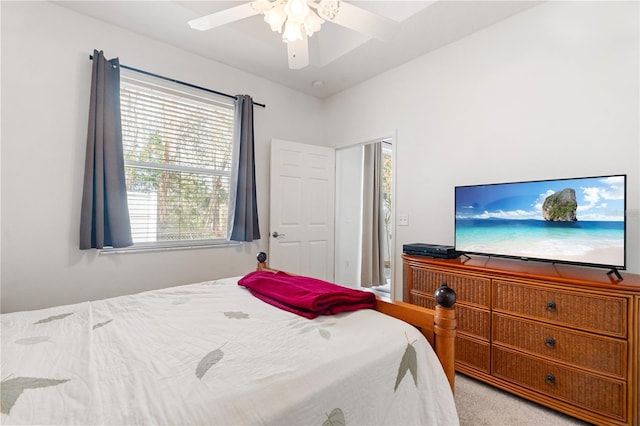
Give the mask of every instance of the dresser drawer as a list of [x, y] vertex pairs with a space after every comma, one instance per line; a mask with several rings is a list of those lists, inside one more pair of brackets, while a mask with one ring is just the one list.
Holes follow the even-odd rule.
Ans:
[[498, 377], [527, 388], [581, 407], [622, 421], [626, 421], [626, 402], [627, 394], [625, 381], [606, 378], [549, 362], [533, 357], [514, 352], [498, 347], [493, 347], [492, 374]]
[[[490, 337], [490, 314], [488, 310], [483, 310], [474, 308], [458, 303], [455, 304], [457, 323], [457, 330], [470, 334], [488, 341]], [[409, 303], [435, 310], [435, 298], [411, 291]]]
[[614, 297], [584, 293], [538, 286], [532, 286], [500, 280], [493, 280], [493, 310], [518, 315], [526, 316], [532, 319], [537, 319], [618, 337], [627, 337], [627, 331], [628, 299], [624, 297]]
[[455, 357], [456, 369], [460, 369], [460, 364], [483, 372], [488, 374], [490, 371], [490, 346], [488, 342], [480, 341], [464, 335], [459, 332], [456, 336], [455, 347]]
[[482, 307], [489, 309], [490, 298], [489, 296], [490, 284], [490, 279], [473, 275], [461, 274], [453, 274], [442, 271], [436, 268], [424, 268], [410, 267], [410, 272], [412, 276], [412, 290], [426, 294], [433, 295], [435, 291], [444, 282], [456, 292], [457, 301]]
[[565, 328], [552, 326], [537, 322], [523, 320], [500, 314], [493, 314], [493, 343], [507, 346], [567, 363], [579, 367], [614, 376], [621, 379], [625, 379], [627, 372], [627, 342], [623, 340], [570, 330]]

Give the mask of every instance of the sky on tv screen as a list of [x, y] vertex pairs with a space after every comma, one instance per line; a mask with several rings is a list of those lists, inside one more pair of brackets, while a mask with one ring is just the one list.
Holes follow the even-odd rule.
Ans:
[[573, 179], [549, 181], [516, 183], [462, 187], [457, 187], [456, 198], [456, 218], [481, 219], [495, 218], [500, 219], [529, 219], [544, 220], [542, 216], [542, 205], [546, 197], [567, 188], [572, 188], [576, 191], [578, 221], [624, 221], [624, 176], [614, 176], [615, 177]]

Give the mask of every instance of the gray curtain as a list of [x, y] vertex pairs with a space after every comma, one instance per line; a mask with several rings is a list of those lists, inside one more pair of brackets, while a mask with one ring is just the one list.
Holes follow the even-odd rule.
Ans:
[[253, 102], [251, 97], [247, 95], [237, 95], [235, 103], [235, 112], [233, 137], [234, 163], [232, 167], [230, 203], [230, 221], [231, 225], [230, 240], [250, 242], [261, 238], [259, 228], [256, 191], [253, 113]]
[[384, 216], [382, 198], [382, 142], [364, 145], [363, 180], [363, 205], [362, 240], [361, 287], [367, 287], [377, 286], [385, 284], [384, 271]]
[[124, 166], [120, 109], [120, 68], [118, 59], [106, 60], [102, 52], [94, 50], [85, 165], [84, 182], [80, 223], [80, 249], [112, 247], [124, 247], [133, 245], [128, 209]]

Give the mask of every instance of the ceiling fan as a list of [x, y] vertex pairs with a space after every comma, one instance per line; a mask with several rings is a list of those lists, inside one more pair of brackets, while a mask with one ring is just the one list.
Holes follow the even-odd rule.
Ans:
[[308, 43], [308, 37], [320, 30], [322, 24], [326, 21], [351, 29], [374, 38], [385, 40], [391, 36], [397, 25], [395, 21], [373, 13], [344, 1], [328, 0], [255, 0], [208, 15], [187, 22], [191, 28], [203, 31], [259, 14], [264, 15], [265, 22], [269, 24], [272, 30], [281, 33], [287, 48], [289, 68], [294, 69], [304, 68], [309, 64]]

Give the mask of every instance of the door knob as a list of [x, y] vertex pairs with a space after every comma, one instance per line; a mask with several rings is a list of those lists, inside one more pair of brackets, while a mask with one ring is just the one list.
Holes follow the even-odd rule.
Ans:
[[276, 231], [272, 233], [272, 235], [274, 238], [283, 237], [285, 236], [285, 234], [281, 234]]

